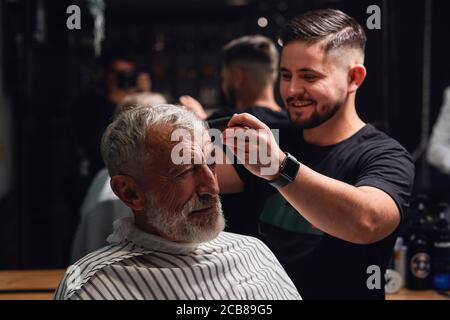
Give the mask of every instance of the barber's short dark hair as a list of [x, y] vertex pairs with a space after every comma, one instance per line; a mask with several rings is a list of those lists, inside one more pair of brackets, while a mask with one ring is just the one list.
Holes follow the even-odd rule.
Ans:
[[314, 43], [327, 39], [325, 45], [325, 51], [327, 52], [333, 49], [344, 47], [348, 47], [360, 49], [364, 53], [366, 41], [366, 35], [360, 24], [353, 18], [341, 11], [333, 9], [320, 9], [322, 10], [309, 11], [295, 17], [287, 22], [281, 30], [280, 40], [282, 45], [285, 45], [292, 41], [298, 40], [307, 42]]
[[259, 35], [248, 35], [233, 40], [226, 44], [222, 49], [222, 61], [224, 66], [229, 67], [235, 64], [241, 64], [245, 67], [246, 64], [256, 63], [260, 65], [265, 72], [274, 80], [276, 80], [279, 61], [279, 54], [273, 41], [265, 36]]

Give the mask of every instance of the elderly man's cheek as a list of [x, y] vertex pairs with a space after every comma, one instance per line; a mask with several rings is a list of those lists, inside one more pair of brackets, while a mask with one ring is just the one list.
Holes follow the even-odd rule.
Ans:
[[161, 189], [161, 203], [164, 203], [170, 211], [174, 211], [177, 212], [182, 210], [184, 206], [189, 200], [191, 195], [186, 193], [186, 190], [181, 189], [177, 188], [167, 188], [165, 189]]

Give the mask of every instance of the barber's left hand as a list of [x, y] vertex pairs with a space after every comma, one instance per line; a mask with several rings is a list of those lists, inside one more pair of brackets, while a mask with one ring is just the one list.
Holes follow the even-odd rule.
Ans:
[[222, 136], [222, 142], [227, 145], [234, 154], [250, 172], [257, 176], [270, 181], [274, 179], [278, 175], [279, 167], [286, 156], [279, 147], [275, 138], [270, 128], [255, 117], [247, 113], [235, 114], [230, 120], [228, 124], [228, 128], [223, 131]]

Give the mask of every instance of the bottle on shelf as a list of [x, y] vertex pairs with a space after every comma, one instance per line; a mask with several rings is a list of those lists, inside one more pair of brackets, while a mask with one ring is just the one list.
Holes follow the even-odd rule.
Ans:
[[450, 233], [449, 222], [447, 221], [446, 214], [447, 206], [441, 205], [440, 210], [439, 217], [436, 222], [433, 230], [431, 254], [432, 262], [432, 285], [435, 290], [450, 290]]
[[406, 282], [407, 269], [407, 246], [405, 245], [402, 237], [398, 237], [395, 244], [394, 251], [394, 270], [395, 270], [399, 273], [402, 280], [402, 287], [404, 286]]
[[409, 239], [407, 255], [407, 287], [412, 290], [426, 290], [431, 288], [431, 262], [429, 240], [427, 234], [425, 217], [421, 217], [414, 225], [414, 229]]

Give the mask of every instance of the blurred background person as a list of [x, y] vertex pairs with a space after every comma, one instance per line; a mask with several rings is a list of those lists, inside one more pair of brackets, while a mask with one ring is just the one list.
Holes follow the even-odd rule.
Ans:
[[135, 93], [127, 95], [118, 106], [117, 113], [119, 113], [125, 110], [141, 105], [151, 105], [153, 106], [161, 104], [166, 104], [167, 101], [163, 94], [151, 92], [138, 92], [140, 93]]
[[84, 94], [77, 98], [72, 108], [71, 123], [71, 132], [74, 152], [73, 161], [71, 190], [70, 194], [73, 210], [78, 211], [85, 193], [95, 174], [104, 166], [99, 147], [102, 134], [112, 119], [118, 105], [127, 95], [136, 91], [136, 64], [134, 59], [129, 54], [124, 52], [115, 51], [105, 55], [103, 59], [103, 70], [97, 87]]
[[427, 152], [427, 159], [429, 163], [441, 172], [447, 175], [450, 175], [450, 87], [447, 87], [444, 92], [443, 103], [438, 117], [432, 131]]
[[100, 155], [99, 146], [101, 136], [103, 131], [110, 122], [118, 104], [129, 94], [136, 91], [136, 64], [133, 58], [127, 53], [112, 53], [104, 58], [104, 71], [99, 87], [78, 98], [74, 104], [73, 124], [74, 138], [76, 143], [77, 153], [80, 157], [80, 173], [90, 176], [96, 172], [104, 165]]
[[228, 106], [221, 110], [216, 111], [212, 115], [208, 116], [201, 104], [191, 96], [180, 96], [180, 103], [193, 111], [202, 119], [213, 119], [226, 116], [230, 116], [234, 113], [246, 112], [252, 114], [272, 128], [289, 125], [287, 114], [277, 102], [275, 98], [274, 87], [278, 74], [279, 54], [275, 45], [271, 39], [261, 35], [247, 35], [233, 40], [228, 43], [222, 48], [221, 57], [222, 61], [221, 76], [222, 81], [221, 86], [222, 91], [227, 100]]
[[447, 87], [444, 91], [442, 107], [441, 107], [440, 112], [432, 130], [427, 151], [427, 161], [433, 167], [430, 173], [431, 185], [433, 186], [434, 192], [438, 194], [441, 199], [445, 199], [445, 201], [450, 202], [450, 192], [449, 188], [450, 184], [450, 87]]

